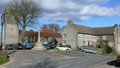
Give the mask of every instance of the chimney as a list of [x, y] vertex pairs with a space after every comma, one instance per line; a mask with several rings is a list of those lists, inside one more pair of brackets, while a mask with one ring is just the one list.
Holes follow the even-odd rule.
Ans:
[[114, 24], [114, 27], [118, 27], [118, 24]]

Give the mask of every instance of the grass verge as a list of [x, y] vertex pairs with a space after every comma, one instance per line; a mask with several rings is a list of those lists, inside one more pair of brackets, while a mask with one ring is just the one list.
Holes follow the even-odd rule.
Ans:
[[1, 65], [9, 61], [9, 58], [8, 58], [4, 56], [0, 56], [0, 65]]

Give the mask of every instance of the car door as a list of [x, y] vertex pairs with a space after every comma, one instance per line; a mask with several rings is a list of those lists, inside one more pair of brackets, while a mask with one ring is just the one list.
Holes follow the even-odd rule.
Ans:
[[62, 45], [58, 47], [60, 48], [59, 49], [62, 51], [66, 51], [66, 46]]

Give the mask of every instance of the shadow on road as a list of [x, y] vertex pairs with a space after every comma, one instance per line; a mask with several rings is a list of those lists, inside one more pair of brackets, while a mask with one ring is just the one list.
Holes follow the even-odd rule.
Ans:
[[120, 67], [120, 63], [119, 65], [116, 60], [111, 61], [106, 63], [111, 66]]
[[57, 68], [57, 66], [50, 61], [49, 60], [47, 57], [43, 62], [40, 62], [33, 66], [28, 67], [30, 68]]

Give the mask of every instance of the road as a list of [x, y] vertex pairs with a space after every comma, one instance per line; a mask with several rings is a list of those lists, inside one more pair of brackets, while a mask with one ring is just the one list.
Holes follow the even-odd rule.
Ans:
[[103, 56], [90, 54], [86, 54], [78, 52], [74, 52], [68, 53], [61, 52], [57, 53], [59, 52], [45, 51], [47, 50], [43, 51], [39, 51], [27, 50], [19, 50], [17, 51], [9, 51], [9, 52], [11, 56], [12, 57], [14, 58], [14, 62], [13, 62], [5, 67], [6, 68], [89, 68], [93, 65], [109, 60], [114, 58], [107, 56]]

